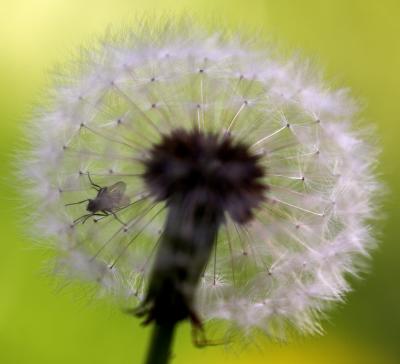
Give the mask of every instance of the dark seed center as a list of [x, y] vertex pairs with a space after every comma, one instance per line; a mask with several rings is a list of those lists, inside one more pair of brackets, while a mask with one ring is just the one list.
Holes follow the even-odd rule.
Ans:
[[147, 187], [156, 199], [167, 201], [181, 195], [187, 204], [203, 205], [210, 209], [227, 213], [237, 222], [244, 223], [250, 220], [256, 208], [260, 205], [268, 188], [262, 179], [265, 175], [265, 171], [260, 162], [261, 157], [251, 153], [250, 148], [246, 144], [235, 141], [231, 136], [211, 133], [205, 133], [195, 130], [188, 131], [181, 129], [176, 129], [169, 134], [163, 136], [160, 142], [152, 146], [149, 152], [149, 157], [144, 163], [145, 167], [144, 178]]

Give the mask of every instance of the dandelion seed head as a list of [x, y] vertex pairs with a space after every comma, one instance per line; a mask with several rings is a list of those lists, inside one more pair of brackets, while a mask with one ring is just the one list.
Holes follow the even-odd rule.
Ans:
[[[32, 143], [29, 160], [23, 166], [24, 176], [30, 181], [29, 194], [34, 201], [36, 226], [39, 235], [52, 238], [58, 251], [58, 273], [95, 282], [101, 294], [111, 295], [130, 303], [142, 301], [164, 224], [169, 196], [186, 191], [198, 191], [196, 199], [205, 192], [207, 203], [221, 205], [224, 217], [212, 255], [193, 295], [194, 305], [203, 321], [226, 320], [246, 333], [258, 328], [274, 337], [284, 337], [287, 327], [294, 327], [301, 333], [320, 332], [319, 318], [332, 303], [342, 301], [346, 292], [350, 290], [346, 277], [358, 273], [363, 261], [375, 243], [368, 223], [376, 214], [375, 200], [381, 189], [374, 173], [377, 151], [367, 140], [368, 133], [356, 128], [358, 107], [345, 90], [330, 90], [307, 62], [297, 59], [284, 59], [274, 54], [270, 47], [232, 35], [211, 34], [191, 26], [184, 28], [169, 25], [160, 31], [150, 31], [147, 27], [121, 38], [102, 42], [96, 50], [87, 50], [76, 72], [68, 71], [50, 92], [50, 101], [29, 126]], [[98, 199], [100, 188], [109, 188], [103, 194], [116, 203], [97, 211], [89, 202]], [[117, 203], [110, 189], [121, 181], [125, 186]], [[79, 218], [89, 214], [83, 224]]]

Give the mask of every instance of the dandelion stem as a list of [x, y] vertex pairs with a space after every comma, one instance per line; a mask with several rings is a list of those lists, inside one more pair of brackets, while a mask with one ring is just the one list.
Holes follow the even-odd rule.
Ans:
[[134, 312], [139, 317], [144, 317], [144, 324], [154, 322], [154, 327], [146, 364], [167, 364], [171, 353], [171, 348], [175, 325], [181, 321], [189, 319], [194, 327], [201, 329], [202, 325], [201, 319], [193, 306], [195, 292], [211, 254], [222, 219], [221, 211], [192, 196], [184, 196], [176, 194], [168, 200], [168, 212], [164, 231], [160, 239], [160, 245], [157, 251], [146, 295], [141, 305]]
[[170, 322], [160, 324], [156, 323], [155, 322], [153, 330], [150, 344], [145, 364], [163, 364], [168, 363], [171, 356], [171, 349], [174, 335], [175, 323]]

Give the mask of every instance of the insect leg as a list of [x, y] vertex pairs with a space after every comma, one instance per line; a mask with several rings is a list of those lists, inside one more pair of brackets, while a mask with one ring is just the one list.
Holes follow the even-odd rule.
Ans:
[[[109, 217], [109, 214], [105, 212], [104, 214], [98, 213], [92, 213], [84, 216], [84, 220], [83, 218], [82, 224], [84, 224], [90, 217], [95, 216], [101, 216], [103, 218], [107, 217], [108, 215]], [[96, 222], [100, 219], [95, 219], [97, 220], [93, 220]]]
[[90, 199], [86, 199], [78, 202], [65, 204], [64, 206], [68, 206], [80, 204], [86, 202], [90, 201], [88, 200]]
[[104, 213], [93, 213], [92, 216], [100, 216], [100, 218], [94, 219], [92, 220], [95, 222], [97, 222], [105, 218], [111, 214], [107, 212], [102, 212]]
[[90, 174], [91, 173], [87, 172], [87, 175], [91, 185], [92, 185], [92, 187], [98, 191], [101, 190], [102, 187], [94, 183], [90, 176]]
[[94, 213], [93, 216], [100, 216], [100, 218], [94, 219], [94, 222], [97, 222], [105, 218], [110, 215], [108, 212], [103, 212], [105, 213]]
[[121, 223], [122, 225], [126, 226], [126, 223], [125, 223], [119, 218], [115, 212], [111, 212], [111, 213], [117, 221]]
[[73, 221], [73, 225], [75, 225], [81, 222], [83, 223], [94, 214], [90, 213], [88, 214], [86, 214], [81, 216]]

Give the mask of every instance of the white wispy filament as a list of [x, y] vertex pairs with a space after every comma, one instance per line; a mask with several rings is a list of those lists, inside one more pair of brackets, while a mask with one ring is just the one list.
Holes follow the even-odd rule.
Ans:
[[[331, 91], [307, 64], [297, 59], [284, 60], [274, 55], [267, 46], [235, 37], [167, 26], [157, 31], [147, 28], [116, 40], [105, 41], [94, 50], [88, 50], [74, 67], [59, 78], [50, 93], [50, 102], [29, 125], [29, 137], [33, 145], [23, 168], [24, 176], [30, 183], [29, 194], [35, 201], [34, 218], [41, 236], [52, 238], [58, 254], [57, 272], [95, 282], [102, 292], [118, 297], [131, 306], [142, 300], [166, 215], [166, 207], [151, 197], [142, 177], [144, 160], [148, 151], [163, 135], [180, 128], [222, 134], [229, 133], [233, 138], [249, 145], [253, 153], [260, 155], [265, 171], [264, 183], [269, 186], [262, 205], [254, 211], [254, 217], [250, 223], [238, 226], [228, 215], [219, 232], [216, 246], [196, 292], [195, 307], [203, 321], [217, 319], [226, 320], [248, 333], [258, 328], [275, 337], [283, 337], [289, 325], [301, 332], [320, 332], [319, 315], [333, 302], [342, 300], [349, 288], [346, 277], [357, 272], [374, 243], [368, 223], [375, 215], [374, 199], [380, 188], [373, 173], [377, 153], [364, 139], [365, 132], [356, 129], [357, 107], [344, 90]], [[87, 202], [75, 203], [95, 198], [97, 193], [90, 181], [102, 188], [121, 182], [127, 186], [121, 192], [126, 204], [115, 205], [114, 213], [107, 216], [91, 216], [83, 223], [77, 219], [86, 214]]]

